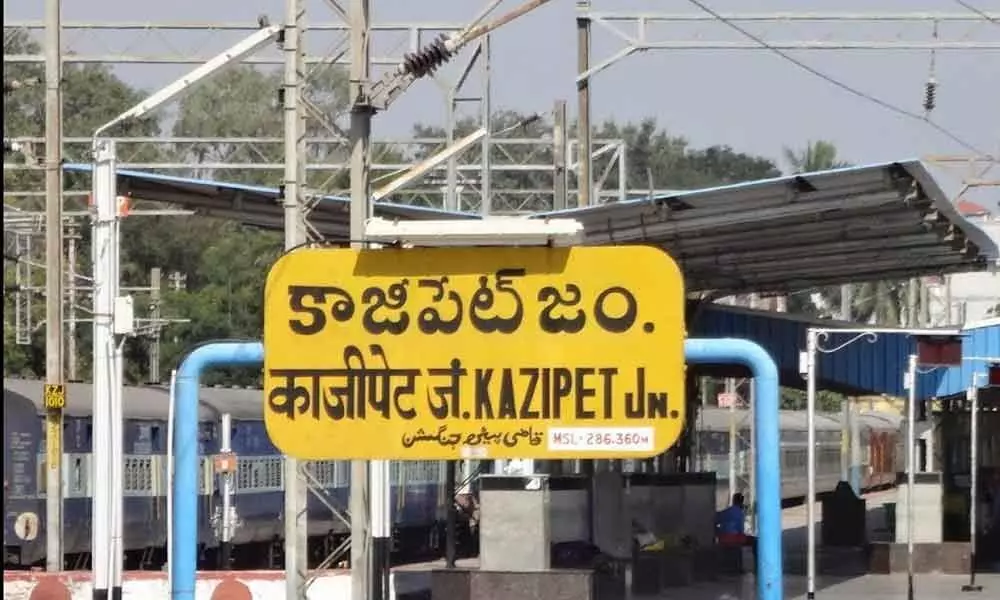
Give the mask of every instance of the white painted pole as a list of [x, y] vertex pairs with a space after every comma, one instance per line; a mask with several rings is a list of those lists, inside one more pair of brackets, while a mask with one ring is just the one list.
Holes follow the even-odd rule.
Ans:
[[845, 397], [842, 403], [841, 412], [841, 475], [840, 480], [846, 482], [850, 482], [851, 452], [851, 443], [850, 430], [852, 417], [849, 397]]
[[847, 401], [850, 405], [850, 457], [851, 455], [850, 465], [849, 480], [855, 493], [860, 496], [862, 484], [861, 467], [862, 463], [861, 454], [861, 449], [860, 416], [858, 404], [855, 398], [849, 397]]
[[978, 373], [974, 372], [972, 376], [972, 385], [967, 391], [967, 399], [970, 404], [970, 516], [970, 564], [969, 583], [963, 586], [962, 590], [968, 592], [976, 592], [981, 591], [982, 587], [976, 584], [977, 537], [978, 495], [978, 445], [979, 441], [978, 420]]
[[111, 140], [96, 140], [94, 144], [93, 200], [96, 212], [92, 220], [92, 259], [94, 276], [93, 287], [93, 428], [92, 525], [93, 595], [95, 600], [107, 600], [111, 574], [109, 560], [112, 549], [111, 496], [111, 422], [110, 405], [112, 390], [116, 376], [113, 353], [114, 343], [112, 314], [114, 308], [113, 263], [113, 229], [116, 213], [115, 148]]
[[729, 403], [728, 411], [729, 423], [729, 441], [728, 454], [729, 466], [728, 470], [729, 492], [730, 499], [739, 491], [737, 483], [737, 438], [736, 415], [735, 388], [735, 380], [731, 378], [726, 378], [725, 383], [725, 392], [727, 400]]
[[968, 396], [970, 400], [970, 487], [970, 502], [971, 506], [970, 515], [970, 537], [973, 561], [975, 559], [976, 547], [978, 499], [978, 393], [975, 373], [973, 386], [968, 391]]
[[370, 471], [370, 511], [372, 522], [372, 560], [373, 564], [371, 600], [390, 600], [390, 570], [392, 521], [391, 516], [391, 495], [390, 460], [372, 460]]
[[[111, 558], [111, 600], [121, 600], [123, 591], [124, 549], [124, 422], [123, 405], [124, 363], [123, 348], [114, 335], [115, 312], [112, 312], [112, 355], [114, 366], [114, 378], [110, 396], [111, 434], [110, 458], [111, 462], [111, 520], [112, 535]], [[120, 293], [121, 272], [120, 247], [120, 233], [121, 215], [117, 192], [117, 183], [116, 174], [112, 173], [111, 180], [114, 184], [112, 199], [113, 205], [113, 221], [111, 227], [111, 273], [109, 282], [111, 289], [113, 308]]]
[[911, 354], [909, 358], [907, 375], [909, 386], [908, 394], [907, 461], [907, 496], [906, 500], [907, 524], [907, 594], [908, 600], [914, 600], [914, 573], [913, 554], [914, 546], [913, 531], [914, 525], [913, 504], [913, 497], [915, 486], [915, 419], [916, 413], [915, 406], [917, 399], [916, 389], [917, 385], [917, 355]]
[[[166, 536], [167, 576], [168, 586], [173, 586], [172, 569], [172, 562], [168, 559], [172, 554], [173, 541], [172, 537], [173, 525], [173, 493], [174, 471], [173, 467], [174, 419], [177, 369], [171, 371], [170, 380], [168, 406], [166, 465], [166, 507], [167, 523]], [[168, 587], [168, 596], [173, 597], [173, 588]]]
[[807, 600], [815, 599], [816, 556], [815, 507], [816, 498], [815, 429], [817, 332], [810, 328], [807, 332], [806, 364], [807, 376], [807, 527]]
[[[230, 568], [231, 553], [235, 522], [235, 517], [233, 503], [234, 485], [232, 472], [228, 470], [222, 474], [222, 497], [220, 539], [220, 549], [221, 563], [220, 568], [226, 570]], [[225, 455], [232, 452], [231, 442], [232, 428], [231, 413], [224, 413], [221, 417], [221, 435], [220, 452]]]
[[[123, 405], [123, 354], [122, 349], [116, 342], [113, 349], [114, 369], [114, 384], [112, 388], [110, 407], [111, 417], [111, 450], [110, 454], [111, 464], [111, 526], [112, 530], [111, 563], [111, 600], [121, 600], [123, 596], [124, 544], [124, 428]], [[117, 284], [118, 280], [117, 274], [113, 281]], [[117, 238], [114, 245], [117, 247]]]

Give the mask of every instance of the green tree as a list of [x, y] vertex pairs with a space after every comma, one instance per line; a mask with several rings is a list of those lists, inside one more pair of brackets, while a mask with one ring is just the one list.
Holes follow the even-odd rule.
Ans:
[[[263, 71], [247, 65], [240, 65], [223, 72], [182, 100], [172, 130], [173, 137], [200, 138], [244, 138], [248, 139], [277, 138], [279, 143], [260, 142], [235, 144], [218, 141], [210, 141], [179, 144], [173, 150], [177, 161], [197, 165], [207, 163], [281, 163], [283, 156], [283, 114], [277, 98], [281, 83], [280, 73]], [[282, 169], [223, 169], [215, 170], [194, 166], [187, 175], [197, 178], [275, 187], [280, 184], [283, 176]]]
[[[172, 325], [165, 333], [161, 350], [162, 367], [165, 371], [175, 366], [194, 345], [217, 339], [261, 339], [263, 319], [264, 283], [268, 270], [283, 250], [277, 234], [257, 231], [232, 222], [217, 224], [212, 242], [201, 240], [197, 264], [188, 272], [187, 290], [166, 293], [163, 311], [190, 319], [189, 323]], [[215, 372], [206, 379], [207, 383], [259, 384], [257, 378], [243, 370]], [[135, 348], [135, 363], [140, 364], [148, 351], [147, 342]]]
[[[684, 190], [731, 184], [776, 176], [780, 174], [775, 164], [768, 159], [737, 152], [728, 146], [713, 146], [701, 149], [691, 148], [686, 138], [673, 136], [659, 127], [655, 119], [649, 118], [636, 123], [627, 123], [623, 125], [609, 121], [601, 125], [594, 133], [594, 138], [623, 139], [628, 152], [628, 170], [626, 182], [628, 189], [648, 189], [651, 180], [655, 188]], [[613, 175], [608, 183], [617, 184], [617, 179]]]
[[[143, 94], [121, 81], [106, 66], [66, 64], [63, 76], [63, 130], [66, 137], [90, 136], [96, 128], [141, 100]], [[44, 136], [44, 70], [38, 64], [4, 64], [4, 81], [36, 82], [5, 95], [3, 131], [5, 138], [38, 138]], [[29, 345], [16, 345], [14, 335], [14, 273], [16, 261], [14, 256], [5, 256], [5, 307], [4, 364], [5, 374], [41, 375], [44, 371], [44, 328], [40, 327], [34, 331]], [[5, 161], [24, 163], [32, 168], [20, 170], [4, 170], [4, 192], [25, 192], [36, 194], [44, 190], [43, 172], [37, 159], [45, 156], [44, 144], [28, 143], [21, 156], [5, 156]], [[24, 30], [4, 28], [4, 52], [37, 54], [40, 47]], [[155, 135], [159, 130], [157, 120], [150, 118], [130, 122], [122, 126], [121, 136]], [[44, 198], [37, 195], [14, 195], [4, 203], [25, 211], [39, 211], [44, 209]], [[88, 161], [88, 147], [67, 144], [64, 150], [64, 159], [69, 162]], [[65, 189], [90, 189], [89, 176], [66, 175]], [[82, 272], [89, 271], [89, 239], [85, 227], [79, 253]], [[33, 303], [33, 322], [41, 325], [44, 318], [43, 295], [37, 294]], [[78, 210], [86, 207], [85, 197], [69, 196], [64, 204], [68, 210]], [[16, 258], [44, 264], [44, 253], [37, 249], [30, 255]], [[27, 285], [44, 286], [44, 270], [34, 269], [34, 278]], [[5, 247], [10, 247], [14, 234], [5, 227]], [[87, 343], [86, 328], [81, 328], [80, 343]], [[153, 153], [147, 149], [141, 158], [152, 159]], [[83, 356], [82, 371], [87, 368], [90, 360]], [[36, 249], [42, 248], [39, 237], [32, 246]]]
[[821, 140], [808, 143], [805, 148], [796, 151], [786, 147], [783, 152], [785, 161], [790, 165], [792, 173], [796, 174], [830, 170], [851, 167], [850, 163], [839, 159], [835, 145], [827, 141]]
[[[780, 408], [783, 410], [806, 410], [807, 406], [807, 395], [805, 391], [793, 388], [783, 387], [780, 390]], [[818, 411], [823, 412], [836, 412], [841, 409], [845, 396], [832, 391], [822, 390], [817, 390], [816, 397], [816, 406]]]

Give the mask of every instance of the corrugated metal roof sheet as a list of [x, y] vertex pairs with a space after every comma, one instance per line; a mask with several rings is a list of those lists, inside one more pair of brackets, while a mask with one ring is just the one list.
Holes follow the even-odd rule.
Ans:
[[[681, 264], [689, 291], [715, 290], [725, 292], [778, 291], [810, 288], [818, 285], [981, 270], [1000, 256], [997, 246], [977, 227], [960, 216], [918, 160], [811, 173], [537, 215], [532, 218], [561, 216], [578, 219], [585, 225], [588, 244], [644, 243], [663, 247]], [[255, 226], [280, 230], [284, 219], [278, 189], [217, 182], [132, 171], [119, 171], [119, 190], [137, 198], [172, 203], [208, 215], [237, 220]], [[349, 200], [327, 196], [310, 212], [310, 224], [331, 241], [348, 238]], [[477, 215], [377, 202], [376, 215], [401, 219], [477, 219]], [[90, 164], [65, 165], [69, 172], [90, 172]]]
[[[137, 199], [170, 203], [192, 209], [200, 214], [228, 219], [263, 228], [279, 230], [283, 228], [283, 208], [280, 201], [282, 192], [277, 188], [272, 188], [164, 175], [138, 171], [118, 170], [118, 192], [123, 195], [130, 194]], [[324, 196], [310, 213], [309, 222], [330, 240], [348, 239], [350, 199], [334, 196]], [[375, 215], [391, 219], [420, 220], [438, 220], [480, 218], [476, 215], [469, 215], [428, 208], [378, 202], [375, 206]], [[91, 172], [92, 164], [68, 164], [64, 167], [67, 172]]]
[[583, 208], [546, 213], [535, 217], [568, 217], [583, 222], [589, 244], [652, 244], [666, 249], [682, 268], [690, 291], [715, 290], [725, 292], [804, 290], [819, 285], [980, 270], [998, 260], [998, 248], [982, 230], [962, 218], [918, 160], [825, 171]]

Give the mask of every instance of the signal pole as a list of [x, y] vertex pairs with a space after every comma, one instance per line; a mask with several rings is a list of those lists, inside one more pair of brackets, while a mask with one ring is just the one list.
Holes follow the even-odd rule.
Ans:
[[[349, 236], [353, 247], [363, 247], [365, 224], [370, 215], [370, 140], [373, 111], [368, 92], [370, 64], [369, 36], [370, 32], [370, 0], [351, 0], [349, 15], [351, 28], [350, 39], [351, 62], [350, 67], [350, 93], [352, 104], [350, 127], [350, 180], [351, 196]], [[370, 528], [369, 483], [369, 463], [355, 459], [351, 464], [349, 508], [351, 523], [351, 600], [382, 600], [373, 596], [372, 557], [372, 532]]]
[[[590, 81], [589, 76], [579, 75], [577, 79], [578, 100], [577, 149], [577, 158], [579, 166], [577, 207], [587, 207], [593, 202], [591, 195], [593, 187], [592, 162]], [[590, 0], [577, 1], [577, 31], [578, 73], [585, 74], [590, 68], [591, 34], [591, 19], [583, 12], [590, 9]]]
[[[300, 0], [286, 0], [283, 44], [284, 62], [284, 78], [281, 98], [284, 114], [284, 148], [285, 166], [283, 194], [285, 251], [291, 250], [307, 241], [304, 224], [304, 198], [306, 150], [304, 120], [301, 97], [304, 74], [304, 49], [301, 38], [304, 27], [304, 3]], [[293, 457], [284, 457], [284, 513], [286, 598], [290, 600], [305, 600], [308, 563], [308, 538], [307, 515], [308, 484], [300, 469], [305, 465]]]
[[46, 440], [47, 459], [46, 480], [46, 567], [49, 572], [61, 571], [63, 567], [62, 528], [62, 450], [63, 410], [65, 399], [63, 349], [63, 217], [62, 197], [63, 185], [62, 171], [61, 66], [61, 0], [45, 0], [45, 118], [46, 158], [45, 167], [46, 213]]
[[67, 321], [66, 346], [65, 351], [67, 363], [67, 370], [66, 377], [70, 382], [79, 381], [78, 373], [77, 346], [76, 342], [77, 326], [76, 306], [77, 300], [77, 242], [81, 238], [75, 226], [68, 233], [66, 240], [68, 244], [67, 255], [67, 265], [68, 271], [66, 280], [67, 290], [67, 304], [66, 311]]

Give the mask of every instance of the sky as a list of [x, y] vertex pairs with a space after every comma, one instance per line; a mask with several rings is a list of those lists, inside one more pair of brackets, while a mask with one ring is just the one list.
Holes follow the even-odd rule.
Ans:
[[[800, 148], [813, 139], [833, 141], [845, 161], [864, 163], [969, 153], [925, 123], [899, 116], [868, 100], [858, 98], [766, 51], [656, 50], [633, 55], [595, 76], [592, 85], [593, 122], [654, 117], [669, 133], [686, 137], [695, 146], [722, 144], [780, 161], [784, 147]], [[571, 119], [576, 113], [575, 0], [552, 0], [549, 4], [497, 32], [492, 40], [493, 107], [540, 113], [550, 111], [556, 99], [567, 99]], [[935, 68], [938, 90], [934, 121], [985, 152], [1000, 155], [1000, 49], [937, 51]], [[889, 103], [920, 114], [931, 62], [930, 51], [866, 51], [797, 51], [792, 55], [826, 74]], [[258, 15], [267, 14], [273, 24], [283, 22], [283, 0], [171, 0], [167, 2], [136, 2], [129, 0], [90, 0], [64, 3], [63, 17], [66, 22], [255, 22]], [[955, 0], [717, 0], [705, 0], [708, 6], [722, 12], [791, 12], [862, 13], [967, 12]], [[157, 37], [134, 33], [114, 34], [73, 31], [64, 34], [64, 45], [73, 51], [106, 53], [123, 48], [134, 54], [151, 54], [171, 48], [209, 56], [235, 42], [240, 35], [171, 33]], [[830, 39], [835, 41], [885, 39], [930, 40], [930, 24], [816, 25], [786, 24], [749, 27], [768, 40]], [[487, 0], [371, 0], [373, 23], [463, 23], [476, 14]], [[440, 86], [421, 80], [375, 122], [376, 137], [405, 138], [415, 122], [443, 123], [446, 105]], [[601, 11], [685, 14], [701, 12], [687, 0], [594, 0], [592, 9]], [[653, 40], [737, 40], [740, 36], [722, 24], [656, 26], [649, 31]], [[128, 83], [152, 90], [172, 81], [192, 66], [119, 66], [118, 72]], [[983, 20], [961, 24], [941, 23], [939, 33], [946, 38], [1000, 43], [1000, 25]], [[7, 0], [4, 4], [4, 21], [42, 19], [43, 3], [36, 0]], [[612, 55], [625, 45], [600, 26], [594, 25], [592, 65]], [[305, 0], [308, 23], [331, 23], [338, 19], [323, 0]], [[946, 191], [953, 193], [968, 170], [954, 166], [934, 170]], [[380, 33], [374, 38], [373, 53], [398, 55], [403, 37]], [[319, 54], [339, 43], [338, 34], [315, 32], [306, 39], [311, 51]], [[982, 189], [971, 198], [996, 210], [1000, 187]], [[1000, 0], [968, 0], [983, 11], [1000, 12]], [[506, 0], [499, 10], [512, 9], [519, 0]], [[478, 78], [472, 77], [470, 94], [478, 94]], [[986, 178], [1000, 179], [998, 166]]]

